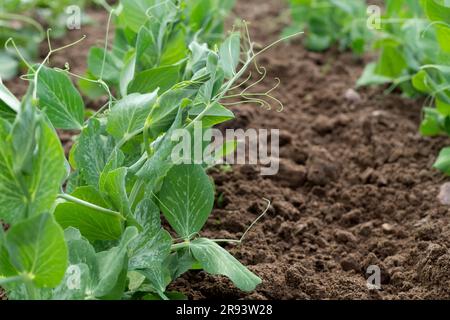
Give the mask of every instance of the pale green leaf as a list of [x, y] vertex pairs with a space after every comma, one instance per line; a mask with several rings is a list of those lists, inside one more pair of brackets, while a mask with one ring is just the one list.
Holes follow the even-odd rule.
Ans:
[[113, 150], [112, 143], [108, 138], [102, 135], [103, 131], [99, 120], [95, 119], [91, 119], [85, 129], [83, 130], [74, 153], [74, 158], [81, 175], [88, 184], [92, 186], [98, 187], [100, 175], [108, 161], [112, 151]]
[[[91, 241], [100, 240], [113, 240], [117, 239], [121, 236], [123, 228], [120, 217], [106, 214], [103, 212], [74, 203], [69, 202], [59, 203], [55, 210], [55, 217], [59, 224], [64, 228], [73, 227], [79, 229], [82, 235]], [[71, 195], [77, 198], [88, 202], [103, 208], [107, 208], [107, 205], [97, 190], [92, 187], [80, 187]]]
[[204, 270], [210, 274], [227, 276], [239, 289], [249, 292], [254, 290], [257, 285], [261, 283], [261, 279], [250, 271], [224, 249], [214, 242], [208, 239], [200, 238], [191, 242], [189, 247], [191, 250], [193, 255], [201, 264]]
[[[102, 297], [108, 295], [114, 290], [116, 286], [125, 286], [127, 260], [127, 251], [130, 244], [138, 235], [137, 229], [133, 227], [130, 227], [126, 229], [118, 246], [113, 248], [108, 251], [97, 253], [97, 257], [99, 268], [99, 273], [100, 277], [99, 282], [96, 287], [94, 293], [96, 297]], [[125, 269], [125, 275], [123, 284], [121, 283], [121, 274]]]
[[118, 140], [134, 135], [135, 133], [143, 130], [145, 122], [157, 98], [157, 92], [145, 94], [132, 94], [117, 102], [117, 103], [113, 108], [108, 118], [107, 131]]
[[133, 79], [130, 83], [128, 87], [128, 93], [141, 93], [143, 94], [152, 92], [156, 90], [161, 94], [162, 94], [168, 90], [178, 82], [179, 78], [179, 66], [175, 65], [176, 66], [167, 66], [155, 68], [147, 70], [137, 73]]
[[[23, 150], [15, 150], [12, 143], [11, 128], [8, 123], [0, 119], [0, 195], [0, 218], [12, 224], [29, 216], [36, 215], [50, 210], [60, 190], [63, 180], [67, 173], [65, 163], [64, 152], [57, 136], [53, 129], [42, 118], [37, 125], [34, 137], [34, 152], [26, 155], [28, 159], [20, 161], [27, 166], [16, 168], [16, 159], [24, 159]], [[18, 120], [22, 119], [25, 115], [22, 113], [18, 115]]]
[[6, 236], [6, 247], [11, 258], [11, 262], [20, 273], [27, 274], [37, 287], [56, 287], [60, 283], [64, 276], [68, 261], [68, 252], [64, 237], [63, 231], [50, 214], [42, 214], [18, 223], [13, 226], [8, 232]]
[[57, 71], [49, 68], [43, 67], [39, 73], [37, 88], [40, 108], [45, 112], [52, 123], [56, 128], [65, 129], [81, 129], [84, 121], [84, 103], [79, 93], [67, 75], [63, 72]]
[[168, 173], [165, 179], [159, 195], [160, 203], [160, 207], [166, 218], [178, 235], [184, 239], [189, 239], [201, 230], [212, 210], [214, 201], [214, 190], [210, 180], [200, 165], [176, 165]]
[[228, 78], [232, 78], [236, 73], [236, 69], [240, 61], [240, 33], [236, 32], [230, 35], [223, 43], [220, 48], [220, 62], [222, 67], [225, 72], [225, 76]]

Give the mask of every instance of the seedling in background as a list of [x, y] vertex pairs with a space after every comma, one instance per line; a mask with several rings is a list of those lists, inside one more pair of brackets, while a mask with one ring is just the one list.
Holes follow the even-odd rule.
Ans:
[[[62, 37], [67, 31], [67, 20], [73, 17], [65, 10], [70, 6], [82, 9], [89, 0], [61, 0], [57, 1], [41, 0], [31, 0], [27, 1], [15, 0], [2, 0], [0, 3], [0, 77], [4, 80], [8, 80], [14, 78], [19, 72], [20, 63], [14, 54], [14, 51], [6, 49], [5, 45], [8, 39], [13, 38], [27, 60], [34, 60], [38, 58], [38, 53], [39, 43], [45, 39], [45, 27], [41, 25], [41, 21], [45, 22], [46, 26], [53, 29], [52, 35], [56, 38]], [[83, 21], [79, 20], [79, 24]]]
[[301, 31], [305, 31], [306, 35], [305, 41], [305, 45], [309, 50], [316, 51], [324, 51], [337, 43], [342, 50], [349, 48], [357, 54], [361, 54], [365, 52], [366, 47], [372, 36], [371, 32], [367, 27], [367, 21], [369, 17], [367, 14], [367, 6], [365, 0], [355, 0], [351, 1], [341, 0], [289, 0], [292, 20], [292, 25], [283, 32], [287, 35]]

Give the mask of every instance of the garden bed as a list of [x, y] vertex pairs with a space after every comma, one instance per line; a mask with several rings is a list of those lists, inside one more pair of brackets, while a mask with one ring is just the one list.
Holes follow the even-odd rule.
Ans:
[[[212, 171], [220, 198], [203, 234], [215, 238], [238, 238], [265, 208], [265, 197], [273, 202], [269, 213], [254, 227], [240, 247], [228, 246], [232, 254], [262, 278], [263, 282], [254, 293], [246, 294], [240, 292], [227, 280], [192, 271], [171, 285], [171, 289], [181, 291], [193, 299], [213, 298], [282, 299], [415, 299], [450, 298], [450, 280], [448, 276], [450, 265], [449, 245], [448, 208], [439, 204], [437, 197], [440, 187], [447, 178], [431, 168], [438, 152], [446, 143], [445, 139], [423, 139], [418, 132], [423, 101], [402, 98], [398, 93], [385, 94], [383, 89], [352, 90], [368, 58], [361, 59], [334, 49], [322, 54], [307, 52], [297, 40], [276, 46], [259, 60], [267, 69], [269, 77], [257, 87], [264, 92], [273, 86], [273, 77], [279, 77], [282, 83], [275, 93], [285, 105], [283, 111], [261, 109], [251, 104], [232, 107], [238, 117], [225, 125], [230, 128], [281, 129], [281, 173], [272, 177], [261, 177], [254, 166], [236, 166], [230, 171]], [[240, 0], [234, 13], [249, 22], [251, 35], [259, 44], [267, 44], [278, 39], [282, 30], [288, 22], [280, 0]], [[56, 54], [51, 64], [61, 67], [68, 60], [74, 73], [83, 74], [88, 47], [102, 39], [107, 17], [102, 13], [91, 12], [100, 25], [84, 27], [80, 32], [72, 32], [60, 42], [70, 42], [85, 34], [89, 36], [78, 48]], [[368, 290], [366, 283], [366, 271], [369, 264], [381, 267], [382, 290]], [[7, 84], [15, 94], [24, 93], [24, 87], [16, 79]], [[60, 136], [69, 143], [71, 136]], [[92, 109], [101, 104], [92, 101]]]
[[[262, 110], [250, 105], [234, 107], [238, 119], [227, 126], [234, 128], [281, 128], [281, 169], [278, 176], [262, 178], [253, 166], [235, 167], [232, 172], [214, 174], [219, 193], [223, 193], [223, 206], [215, 210], [208, 226], [208, 236], [238, 238], [265, 207], [264, 197], [273, 201], [271, 212], [254, 228], [241, 248], [230, 250], [264, 280], [255, 293], [243, 295], [225, 280], [217, 282], [217, 278], [194, 272], [177, 281], [173, 287], [187, 293], [192, 298], [307, 299], [439, 299], [450, 297], [448, 272], [450, 265], [449, 246], [448, 208], [439, 204], [437, 195], [446, 178], [432, 168], [437, 154], [447, 140], [422, 138], [418, 132], [423, 102], [402, 98], [399, 93], [385, 94], [383, 88], [358, 90], [358, 95], [351, 90], [366, 64], [351, 54], [332, 50], [324, 54], [307, 52], [297, 41], [276, 47], [259, 62], [268, 68], [268, 75], [281, 77], [282, 84], [276, 93], [285, 105], [283, 112]], [[236, 14], [250, 22], [250, 31], [256, 42], [265, 43], [276, 40], [284, 26], [282, 2], [252, 0], [239, 2]], [[368, 291], [366, 284], [366, 270], [369, 265], [378, 265], [381, 269], [382, 291]], [[273, 83], [269, 76], [259, 91], [267, 90]]]

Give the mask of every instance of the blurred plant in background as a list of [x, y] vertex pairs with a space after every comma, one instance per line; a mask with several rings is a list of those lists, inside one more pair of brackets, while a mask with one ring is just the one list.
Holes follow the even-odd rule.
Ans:
[[364, 0], [289, 0], [292, 16], [293, 24], [283, 32], [287, 35], [293, 34], [302, 31], [306, 31], [306, 36], [305, 45], [309, 50], [316, 51], [324, 51], [337, 43], [342, 50], [350, 48], [357, 54], [361, 54], [365, 51], [366, 45], [373, 35], [367, 27], [367, 6]]
[[[45, 28], [52, 28], [51, 36], [54, 38], [62, 37], [67, 30], [67, 22], [70, 12], [65, 11], [67, 8], [74, 5], [82, 8], [87, 4], [89, 0], [60, 0], [56, 1], [46, 0], [0, 0], [0, 76], [4, 81], [15, 77], [18, 73], [20, 65], [16, 52], [12, 49], [6, 49], [5, 46], [10, 38], [14, 39], [14, 42], [21, 53], [27, 60], [35, 60], [38, 55], [39, 45], [45, 38]], [[9, 43], [8, 48], [13, 48], [12, 43]]]

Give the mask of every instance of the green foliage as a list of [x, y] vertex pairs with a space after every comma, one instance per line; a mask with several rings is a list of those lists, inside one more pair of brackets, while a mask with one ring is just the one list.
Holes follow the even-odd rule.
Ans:
[[[450, 36], [450, 4], [443, 1], [435, 0], [425, 1], [423, 5], [426, 15], [432, 24], [430, 26], [436, 34], [435, 48], [440, 55], [438, 59], [431, 59], [421, 66], [420, 69], [413, 78], [412, 82], [416, 90], [429, 95], [433, 98], [434, 106], [425, 108], [424, 111], [424, 118], [421, 125], [421, 133], [426, 136], [446, 135], [450, 136], [450, 50], [449, 46]], [[434, 166], [435, 168], [450, 176], [450, 163], [448, 159], [449, 148], [445, 148], [441, 152]]]
[[343, 0], [289, 0], [291, 9], [292, 25], [284, 31], [287, 34], [293, 34], [302, 31], [306, 32], [305, 46], [310, 50], [315, 51], [323, 51], [338, 43], [341, 49], [351, 48], [354, 53], [362, 54], [371, 38], [371, 33], [366, 24], [367, 18], [366, 10], [367, 8], [365, 0], [355, 0], [351, 1]]
[[[239, 289], [252, 291], [262, 281], [213, 240], [201, 238], [199, 234], [212, 211], [215, 193], [212, 181], [206, 174], [204, 165], [174, 163], [171, 157], [176, 144], [174, 137], [178, 129], [209, 128], [235, 116], [220, 103], [230, 88], [234, 87], [255, 56], [252, 50], [245, 52], [244, 63], [241, 67], [241, 36], [234, 32], [220, 44], [211, 47], [198, 41], [223, 25], [211, 20], [210, 13], [228, 11], [227, 2], [212, 1], [186, 2], [186, 7], [171, 1], [123, 1], [119, 16], [116, 43], [126, 39], [127, 54], [119, 55], [120, 50], [106, 51], [91, 49], [91, 75], [98, 75], [105, 82], [85, 79], [89, 83], [102, 85], [106, 90], [105, 81], [122, 92], [122, 98], [110, 97], [110, 103], [86, 120], [83, 115], [84, 105], [65, 71], [38, 66], [30, 70], [30, 89], [20, 104], [4, 86], [0, 86], [0, 173], [0, 218], [12, 226], [7, 232], [0, 229], [0, 286], [5, 288], [10, 299], [153, 299], [184, 298], [178, 294], [166, 292], [167, 285], [191, 268], [229, 277]], [[80, 130], [67, 161], [54, 127]], [[177, 235], [176, 239], [161, 225], [161, 213]], [[224, 155], [235, 147], [228, 142], [222, 147]], [[146, 12], [161, 18], [157, 22], [147, 18]], [[96, 68], [100, 60], [105, 67]]]
[[409, 96], [415, 96], [418, 92], [414, 87], [412, 81], [414, 75], [420, 71], [422, 65], [448, 60], [449, 56], [442, 51], [437, 40], [436, 31], [434, 28], [430, 28], [430, 22], [426, 17], [425, 13], [427, 4], [435, 1], [386, 0], [386, 8], [381, 20], [380, 30], [376, 30], [377, 39], [373, 42], [373, 48], [380, 53], [377, 61], [367, 66], [362, 76], [358, 82], [358, 86], [386, 84], [390, 83], [400, 87], [405, 94]]
[[[324, 50], [340, 40], [342, 48], [351, 47], [355, 53], [361, 53], [365, 46], [360, 44], [371, 44], [372, 50], [378, 53], [377, 60], [367, 65], [357, 84], [358, 86], [379, 85], [391, 85], [391, 88], [399, 87], [406, 96], [413, 97], [425, 94], [431, 97], [423, 112], [423, 119], [420, 129], [421, 134], [425, 136], [450, 135], [450, 2], [446, 0], [385, 0], [378, 27], [376, 19], [371, 31], [366, 24], [369, 18], [366, 14], [367, 1], [345, 1], [329, 0], [325, 1], [303, 0], [290, 0], [294, 26], [289, 28], [288, 33], [305, 29], [307, 33], [306, 47], [312, 50]], [[434, 167], [450, 175], [450, 163], [447, 158], [448, 149], [443, 149]], [[366, 32], [354, 32], [360, 27]]]
[[[159, 93], [163, 93], [180, 81], [188, 79], [191, 75], [182, 72], [190, 50], [189, 46], [194, 42], [206, 42], [211, 47], [222, 40], [224, 19], [234, 5], [235, 0], [184, 0], [180, 1], [176, 0], [161, 1], [157, 0], [123, 0], [119, 9], [115, 10], [116, 28], [116, 35], [113, 48], [105, 53], [103, 48], [92, 48], [89, 54], [88, 65], [88, 74], [95, 79], [100, 79], [119, 92], [122, 98], [131, 93], [149, 93], [159, 88]], [[82, 86], [84, 93], [94, 97], [98, 94], [95, 87]]]
[[26, 99], [13, 125], [0, 118], [0, 218], [11, 223], [17, 222], [29, 217], [49, 211], [53, 205], [67, 172], [63, 150], [56, 133], [44, 116], [36, 112]]

